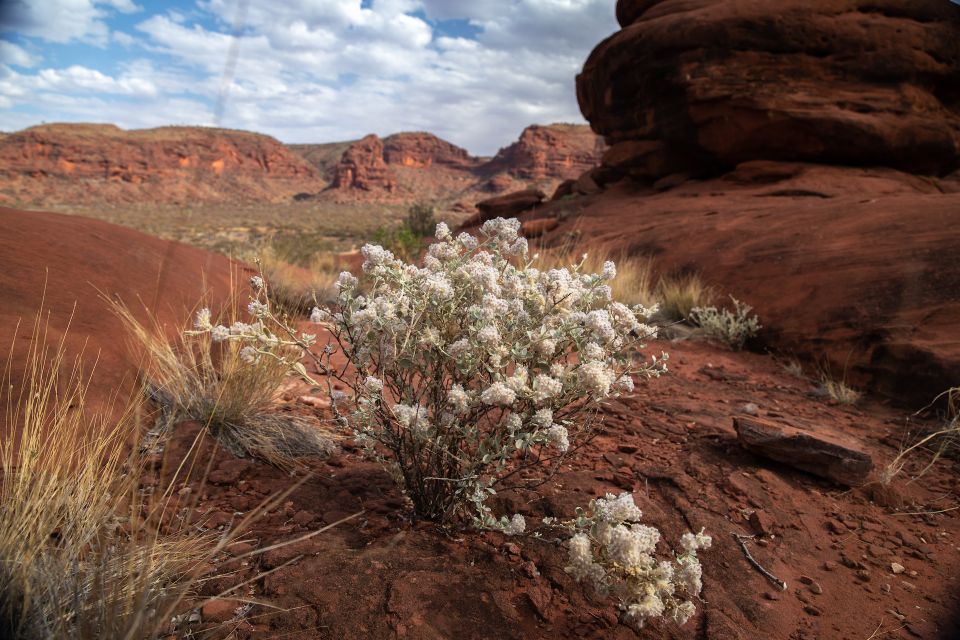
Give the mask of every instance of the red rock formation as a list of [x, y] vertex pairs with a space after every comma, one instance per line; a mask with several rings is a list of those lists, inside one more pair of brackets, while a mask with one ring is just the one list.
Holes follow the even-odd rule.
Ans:
[[[827, 365], [833, 376], [855, 387], [897, 399], [919, 408], [960, 379], [960, 229], [950, 222], [960, 211], [960, 193], [947, 193], [947, 181], [910, 175], [891, 169], [866, 169], [753, 161], [723, 177], [702, 181], [692, 180], [661, 193], [626, 179], [595, 195], [577, 199], [583, 214], [564, 220], [545, 240], [565, 247], [572, 232], [583, 231], [591, 244], [604, 245], [612, 254], [652, 255], [660, 272], [696, 270], [721, 293], [716, 302], [724, 304], [729, 293], [753, 306], [764, 326], [760, 338], [771, 350], [808, 360], [810, 374]], [[534, 217], [547, 217], [565, 207], [564, 201], [542, 204]]]
[[0, 187], [11, 199], [26, 202], [62, 202], [70, 204], [146, 200], [153, 202], [214, 202], [249, 199], [267, 201], [284, 198], [295, 192], [319, 189], [321, 185], [316, 170], [272, 137], [247, 132], [199, 127], [165, 127], [156, 129], [124, 131], [112, 125], [58, 124], [29, 128], [0, 139]]
[[944, 175], [960, 166], [960, 8], [947, 0], [783, 0], [775, 3], [747, 0], [619, 0], [617, 14], [623, 29], [600, 44], [591, 54], [576, 82], [578, 97], [584, 115], [611, 146], [603, 163], [639, 177], [656, 178], [680, 171], [713, 175], [751, 159], [794, 160], [860, 165], [885, 165], [913, 172]]
[[336, 189], [359, 189], [365, 191], [381, 191], [392, 192], [396, 187], [396, 177], [384, 160], [384, 144], [376, 134], [370, 134], [353, 144], [344, 152], [340, 162], [337, 166], [335, 176], [332, 187]]
[[488, 173], [505, 172], [525, 180], [562, 180], [576, 177], [598, 164], [603, 150], [602, 141], [585, 125], [554, 124], [546, 126], [536, 125], [528, 127], [522, 132], [518, 141], [500, 150], [484, 168]]
[[425, 132], [403, 132], [386, 137], [383, 142], [383, 154], [385, 162], [389, 165], [400, 165], [405, 167], [426, 168], [436, 165], [442, 165], [459, 168], [468, 169], [475, 167], [479, 162], [464, 149], [450, 143], [432, 134]]

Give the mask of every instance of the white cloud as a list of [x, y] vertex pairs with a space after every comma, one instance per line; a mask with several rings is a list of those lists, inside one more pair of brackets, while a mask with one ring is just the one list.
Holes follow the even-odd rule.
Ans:
[[31, 54], [21, 47], [11, 42], [0, 40], [0, 60], [4, 63], [24, 67], [33, 67], [40, 63], [40, 57]]
[[64, 43], [76, 40], [103, 46], [107, 44], [109, 37], [109, 29], [105, 21], [113, 10], [128, 14], [142, 10], [130, 0], [12, 0], [5, 9], [5, 24], [1, 25], [4, 31], [13, 31], [19, 35], [35, 37], [51, 42]]
[[[192, 122], [209, 122], [232, 48], [239, 52], [221, 125], [263, 131], [289, 142], [347, 140], [373, 131], [382, 135], [410, 129], [427, 129], [477, 153], [488, 154], [513, 140], [524, 126], [535, 122], [582, 121], [574, 94], [574, 78], [592, 47], [616, 29], [611, 0], [374, 0], [368, 8], [359, 0], [250, 0], [238, 42], [233, 40], [236, 0], [199, 0], [194, 10], [145, 15], [132, 32], [112, 31], [112, 46], [121, 57], [135, 53], [139, 58], [123, 63], [119, 72], [75, 66], [0, 77], [0, 84], [21, 90], [20, 94], [0, 92], [20, 106], [33, 99], [51, 111], [36, 111], [47, 119], [78, 119], [90, 113], [89, 93], [98, 101], [99, 119], [127, 126], [188, 116]], [[92, 39], [100, 25], [108, 33], [107, 7], [128, 12], [136, 9], [130, 0], [52, 0], [92, 8], [97, 14], [77, 38]], [[441, 36], [428, 21], [466, 19], [478, 32], [475, 38]], [[11, 119], [0, 104], [0, 127], [9, 128]], [[61, 108], [55, 107], [55, 97], [65, 98]], [[54, 39], [53, 27], [45, 38]]]

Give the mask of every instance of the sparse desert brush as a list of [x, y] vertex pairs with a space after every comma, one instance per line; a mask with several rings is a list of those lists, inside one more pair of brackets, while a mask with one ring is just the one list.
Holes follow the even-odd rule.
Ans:
[[782, 367], [786, 373], [800, 379], [805, 379], [806, 375], [803, 369], [803, 366], [800, 361], [795, 358], [791, 358], [781, 363]]
[[[252, 457], [282, 468], [293, 468], [299, 458], [328, 455], [333, 447], [332, 441], [307, 420], [270, 411], [274, 394], [300, 354], [297, 350], [280, 345], [277, 337], [264, 332], [264, 327], [256, 320], [253, 325], [235, 321], [229, 326], [212, 326], [210, 310], [204, 309], [198, 311], [194, 330], [184, 331], [178, 339], [169, 339], [160, 326], [147, 327], [140, 323], [126, 307], [116, 306], [116, 311], [124, 321], [137, 348], [144, 353], [144, 374], [149, 383], [150, 397], [162, 410], [169, 424], [184, 420], [195, 420], [204, 425], [218, 442], [235, 455]], [[272, 343], [269, 357], [234, 339], [248, 337]], [[269, 307], [269, 301], [264, 300], [263, 305]]]
[[927, 451], [930, 456], [929, 461], [911, 478], [910, 482], [915, 481], [921, 477], [942, 457], [950, 451], [956, 452], [960, 446], [960, 387], [954, 387], [940, 394], [933, 402], [937, 402], [941, 397], [946, 399], [947, 408], [942, 427], [924, 435], [908, 446], [902, 449], [881, 474], [880, 480], [886, 485], [904, 469], [909, 455], [917, 449]]
[[290, 263], [280, 258], [275, 250], [269, 247], [260, 254], [259, 263], [263, 276], [269, 284], [271, 302], [279, 311], [293, 315], [307, 315], [317, 302], [326, 303], [333, 301], [336, 297], [335, 284], [338, 272], [337, 257], [330, 253], [318, 253], [313, 255], [305, 266]]
[[688, 321], [692, 311], [696, 308], [702, 308], [708, 306], [715, 296], [715, 291], [703, 281], [698, 273], [683, 273], [661, 277], [657, 284], [655, 294], [660, 306], [661, 313], [668, 319], [676, 321]]
[[843, 380], [837, 380], [829, 376], [830, 375], [822, 372], [820, 380], [820, 387], [827, 397], [841, 405], [851, 405], [855, 404], [860, 400], [862, 393], [858, 390], [850, 386]]
[[[606, 262], [614, 262], [617, 267], [616, 277], [607, 284], [611, 287], [613, 299], [629, 305], [639, 304], [648, 309], [654, 309], [659, 303], [654, 288], [654, 260], [648, 256], [631, 256], [625, 253], [612, 253], [600, 247], [594, 247], [587, 250], [584, 257], [579, 258], [581, 271], [588, 273], [601, 272]], [[542, 251], [537, 254], [534, 265], [543, 272], [553, 268], [565, 268], [579, 261], [573, 257], [573, 251], [568, 249], [559, 251]]]
[[[311, 319], [326, 325], [333, 337], [319, 364], [352, 391], [352, 397], [333, 394], [333, 407], [342, 422], [351, 426], [359, 440], [391, 467], [411, 498], [417, 517], [444, 522], [462, 519], [515, 534], [524, 530], [523, 516], [495, 518], [485, 501], [500, 488], [528, 486], [522, 473], [535, 467], [554, 467], [587, 438], [598, 408], [605, 399], [633, 388], [634, 377], [657, 377], [665, 368], [663, 358], [638, 358], [638, 346], [657, 331], [643, 322], [649, 310], [612, 301], [609, 282], [617, 276], [613, 262], [604, 263], [600, 273], [586, 273], [580, 266], [540, 271], [526, 261], [527, 242], [517, 235], [520, 221], [497, 219], [483, 224], [480, 240], [464, 233], [454, 239], [444, 223], [437, 226], [437, 242], [431, 245], [421, 267], [405, 263], [380, 246], [364, 246], [366, 289], [361, 295], [357, 278], [346, 272], [340, 275], [338, 308], [333, 314], [317, 309]], [[265, 334], [235, 333], [227, 336], [263, 358], [272, 357], [274, 347], [306, 349], [311, 338], [286, 327], [263, 302], [262, 294], [249, 308]], [[334, 366], [330, 359], [338, 352], [352, 367]], [[262, 336], [286, 335], [276, 346]]]
[[415, 203], [408, 208], [406, 215], [400, 225], [392, 228], [379, 227], [373, 235], [373, 241], [388, 248], [403, 259], [413, 261], [419, 256], [425, 244], [424, 239], [430, 236], [436, 224], [434, 207], [427, 203]]
[[66, 361], [63, 344], [51, 345], [37, 324], [27, 356], [25, 376], [18, 385], [11, 379], [9, 364], [4, 377], [7, 408], [0, 451], [0, 637], [21, 640], [46, 640], [56, 638], [152, 638], [169, 626], [170, 618], [195, 580], [195, 570], [217, 550], [217, 540], [197, 533], [183, 532], [161, 537], [147, 522], [148, 506], [138, 487], [140, 467], [129, 446], [136, 437], [129, 410], [118, 417], [94, 416], [84, 410], [86, 382], [77, 362]]
[[721, 342], [735, 350], [742, 349], [748, 339], [756, 335], [761, 327], [758, 317], [750, 314], [752, 307], [730, 296], [733, 306], [733, 311], [714, 307], [695, 307], [690, 311], [689, 318], [694, 325], [699, 326], [708, 338]]

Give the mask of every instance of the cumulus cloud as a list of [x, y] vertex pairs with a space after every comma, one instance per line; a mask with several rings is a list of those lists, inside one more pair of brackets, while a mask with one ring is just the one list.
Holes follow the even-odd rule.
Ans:
[[139, 11], [139, 7], [130, 0], [11, 0], [4, 9], [2, 29], [7, 32], [14, 32], [20, 35], [37, 37], [50, 42], [65, 43], [77, 40], [104, 46], [109, 39], [109, 29], [105, 20], [114, 12], [132, 13]]
[[40, 62], [40, 58], [28, 52], [23, 48], [11, 42], [0, 40], [0, 60], [8, 64], [24, 67], [31, 67], [35, 66]]
[[[102, 45], [109, 34], [109, 48], [134, 59], [112, 69], [75, 65], [18, 73], [8, 68], [0, 82], [21, 90], [20, 94], [4, 94], [23, 107], [25, 99], [53, 105], [56, 97], [79, 97], [83, 91], [100, 101], [100, 119], [131, 127], [167, 115], [169, 121], [208, 123], [218, 98], [226, 88], [222, 125], [266, 132], [290, 143], [352, 139], [370, 132], [383, 134], [412, 129], [430, 130], [477, 153], [488, 154], [513, 140], [524, 126], [535, 122], [581, 121], [574, 94], [574, 77], [593, 46], [616, 29], [612, 0], [409, 0], [250, 0], [239, 13], [237, 0], [198, 0], [190, 10], [144, 13], [132, 29], [111, 29], [110, 12], [137, 10], [132, 0], [49, 0], [78, 5], [84, 28], [48, 27], [41, 40], [75, 39]], [[89, 102], [65, 100], [62, 108], [36, 112], [48, 120], [75, 120], [90, 114]], [[0, 104], [0, 127], [9, 129], [10, 113]], [[232, 74], [224, 73], [233, 50], [237, 55]], [[31, 11], [41, 0], [29, 0]], [[174, 102], [182, 111], [170, 111]]]

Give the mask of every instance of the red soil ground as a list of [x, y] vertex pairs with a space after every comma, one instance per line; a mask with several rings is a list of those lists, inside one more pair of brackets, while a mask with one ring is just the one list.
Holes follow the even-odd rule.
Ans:
[[[96, 361], [96, 371], [88, 399], [93, 406], [113, 395], [135, 379], [137, 374], [121, 322], [110, 310], [107, 300], [121, 301], [133, 310], [141, 321], [156, 321], [171, 328], [182, 326], [203, 299], [213, 308], [224, 305], [231, 292], [231, 263], [226, 257], [96, 220], [52, 213], [19, 211], [0, 207], [0, 300], [0, 338], [5, 360], [16, 337], [12, 358], [12, 381], [16, 384], [22, 374], [34, 320], [39, 311], [49, 318], [49, 345], [64, 337], [69, 361], [82, 351], [88, 370]], [[0, 415], [4, 415], [7, 394], [0, 394]]]
[[[958, 591], [960, 520], [955, 509], [960, 488], [955, 462], [943, 461], [916, 483], [907, 480], [927, 459], [923, 453], [885, 490], [874, 484], [848, 490], [746, 452], [739, 446], [731, 420], [753, 402], [758, 415], [774, 421], [812, 425], [814, 432], [854, 437], [874, 458], [874, 478], [911, 435], [932, 425], [871, 400], [856, 408], [836, 406], [814, 395], [812, 382], [790, 375], [770, 356], [725, 351], [701, 342], [657, 342], [649, 349], [670, 351], [672, 373], [611, 404], [599, 436], [538, 494], [500, 496], [498, 511], [525, 513], [529, 526], [543, 516], [572, 517], [575, 508], [607, 492], [632, 491], [648, 522], [660, 528], [668, 544], [685, 532], [703, 527], [714, 537], [714, 547], [703, 554], [705, 589], [699, 615], [684, 627], [656, 622], [643, 631], [644, 638], [777, 639], [953, 638], [960, 622]], [[205, 593], [216, 593], [239, 580], [264, 573], [243, 596], [270, 604], [243, 610], [240, 602], [207, 605], [205, 621], [194, 629], [220, 638], [627, 638], [634, 633], [618, 623], [611, 604], [592, 597], [563, 572], [565, 551], [555, 542], [457, 530], [412, 521], [402, 495], [385, 472], [344, 440], [340, 455], [308, 466], [313, 475], [277, 509], [264, 515], [214, 567]], [[288, 487], [297, 479], [252, 461], [238, 459], [207, 446], [199, 455], [215, 457], [207, 484], [198, 483], [179, 515], [218, 527]], [[240, 562], [231, 556], [300, 536], [362, 510], [361, 516], [310, 539]], [[761, 534], [749, 547], [758, 561], [790, 586], [783, 593], [749, 565], [732, 533]], [[292, 399], [309, 389], [291, 388], [277, 409], [328, 419], [326, 411]], [[186, 450], [198, 427], [184, 424], [167, 452], [175, 460]], [[894, 561], [906, 572], [893, 574]]]

